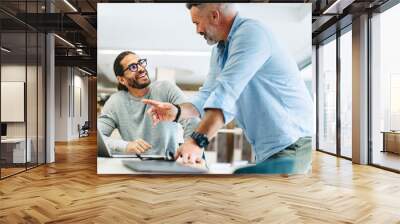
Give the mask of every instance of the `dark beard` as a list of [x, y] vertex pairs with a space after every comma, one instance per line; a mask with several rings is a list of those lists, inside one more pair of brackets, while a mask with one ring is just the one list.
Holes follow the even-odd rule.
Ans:
[[151, 82], [148, 76], [148, 74], [145, 75], [148, 77], [149, 81], [145, 83], [139, 84], [141, 83], [139, 83], [134, 79], [128, 79], [128, 85], [133, 88], [140, 89], [141, 89], [145, 88], [149, 86]]

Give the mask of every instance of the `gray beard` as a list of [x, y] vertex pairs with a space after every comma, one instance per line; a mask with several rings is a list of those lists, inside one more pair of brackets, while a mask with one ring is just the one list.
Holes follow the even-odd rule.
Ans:
[[216, 44], [217, 42], [218, 41], [211, 40], [207, 40], [207, 44], [211, 46]]
[[205, 41], [206, 39], [207, 44], [211, 46], [216, 44], [217, 43], [219, 42], [214, 40], [209, 39], [204, 36]]

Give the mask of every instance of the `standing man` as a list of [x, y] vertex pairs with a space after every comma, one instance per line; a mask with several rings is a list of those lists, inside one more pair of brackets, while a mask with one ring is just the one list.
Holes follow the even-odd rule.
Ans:
[[[197, 126], [200, 118], [176, 119], [172, 119], [176, 122], [166, 123], [153, 128], [151, 119], [146, 114], [147, 106], [140, 100], [145, 99], [150, 99], [168, 102], [172, 104], [180, 104], [188, 102], [182, 91], [175, 85], [166, 81], [156, 81], [152, 83], [146, 68], [147, 64], [147, 60], [130, 51], [126, 51], [119, 54], [114, 61], [114, 70], [118, 83], [118, 92], [112, 94], [105, 104], [101, 114], [98, 119], [98, 127], [100, 132], [104, 135], [106, 144], [114, 151], [130, 152], [138, 154], [164, 155], [168, 155], [168, 152], [174, 153], [179, 143], [182, 143], [185, 136], [187, 139]], [[118, 129], [122, 139], [111, 139], [110, 136], [114, 129]], [[178, 131], [178, 122], [181, 123], [184, 129], [184, 134]]]
[[149, 100], [142, 101], [153, 106], [148, 112], [151, 116], [154, 124], [163, 121], [172, 121], [178, 113], [181, 118], [192, 117], [201, 117], [201, 121], [198, 127], [178, 150], [177, 157], [182, 157], [183, 163], [194, 163], [200, 161], [203, 148], [208, 145], [210, 138], [214, 137], [219, 129], [235, 118], [238, 125], [244, 130], [245, 134], [255, 153], [256, 165], [237, 170], [236, 173], [305, 173], [311, 166], [311, 137], [313, 128], [313, 103], [295, 62], [271, 31], [255, 20], [240, 17], [234, 4], [224, 3], [188, 3], [187, 7], [190, 11], [192, 21], [195, 25], [197, 33], [204, 37], [209, 45], [216, 45], [212, 50], [209, 74], [204, 84], [199, 90], [198, 94], [190, 103], [186, 103], [175, 106], [171, 104]]

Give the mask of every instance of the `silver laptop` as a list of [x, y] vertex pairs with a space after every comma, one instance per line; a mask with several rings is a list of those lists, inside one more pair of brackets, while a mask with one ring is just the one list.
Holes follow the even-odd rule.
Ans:
[[[112, 152], [109, 148], [107, 144], [105, 144], [103, 135], [97, 128], [97, 141], [98, 153], [98, 157], [120, 158], [138, 158], [138, 157], [135, 153], [119, 152]], [[165, 158], [165, 156], [159, 155], [141, 155], [142, 158], [155, 158], [153, 159], [161, 158], [159, 159]]]
[[209, 169], [202, 169], [188, 166], [182, 165], [174, 161], [159, 161], [153, 160], [145, 161], [141, 161], [123, 160], [122, 163], [127, 167], [135, 171], [140, 172], [149, 173], [172, 174], [198, 174], [207, 173]]

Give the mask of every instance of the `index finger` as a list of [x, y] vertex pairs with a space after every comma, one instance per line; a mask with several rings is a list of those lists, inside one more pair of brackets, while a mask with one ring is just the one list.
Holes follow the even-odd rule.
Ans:
[[142, 99], [142, 101], [144, 104], [148, 104], [149, 105], [158, 107], [161, 106], [161, 102], [155, 100], [147, 99]]

